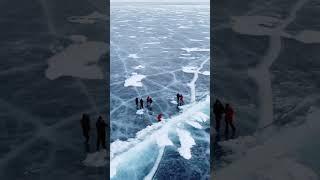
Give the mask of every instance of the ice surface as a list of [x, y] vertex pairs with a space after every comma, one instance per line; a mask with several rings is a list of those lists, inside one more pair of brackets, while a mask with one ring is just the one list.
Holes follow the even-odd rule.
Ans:
[[[188, 109], [192, 109], [209, 94], [209, 87], [210, 77], [201, 75], [201, 72], [210, 70], [209, 51], [209, 42], [208, 35], [199, 34], [199, 30], [203, 32], [209, 32], [209, 6], [186, 6], [182, 5], [176, 6], [127, 6], [123, 5], [111, 7], [111, 27], [118, 27], [111, 30], [111, 84], [110, 88], [111, 94], [111, 165], [112, 179], [164, 179], [166, 175], [177, 179], [187, 177], [195, 179], [199, 178], [208, 179], [209, 163], [200, 159], [209, 159], [209, 153], [198, 153], [202, 152], [209, 152], [209, 121], [200, 121], [191, 117], [183, 115]], [[180, 142], [176, 131], [176, 127], [189, 133], [195, 143], [190, 150], [190, 155], [184, 142]], [[137, 113], [135, 98], [142, 98], [146, 104], [146, 96], [151, 96], [153, 100], [152, 108], [147, 109], [145, 104], [144, 113]], [[177, 107], [176, 96], [177, 92], [183, 94], [185, 107]], [[195, 67], [194, 71], [187, 73], [183, 71], [183, 67]], [[163, 120], [159, 123], [156, 116], [162, 112]], [[123, 87], [129, 80], [133, 86], [129, 88]], [[209, 115], [208, 103], [203, 113]], [[198, 16], [193, 16], [193, 12], [203, 12]], [[181, 156], [177, 150], [181, 145], [182, 143]], [[146, 76], [137, 80], [137, 75]], [[133, 40], [127, 36], [136, 36]], [[181, 169], [181, 173], [177, 173], [176, 169]], [[124, 24], [123, 20], [129, 20]], [[183, 26], [189, 28], [178, 28]], [[191, 39], [200, 41], [189, 41]], [[186, 160], [183, 156], [190, 158]]]

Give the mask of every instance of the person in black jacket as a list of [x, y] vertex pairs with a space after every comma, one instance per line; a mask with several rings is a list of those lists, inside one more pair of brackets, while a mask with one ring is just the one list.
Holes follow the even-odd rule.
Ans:
[[103, 149], [106, 149], [106, 128], [107, 124], [104, 121], [101, 116], [99, 116], [97, 122], [96, 121], [97, 135], [97, 149], [98, 151], [101, 143]]
[[135, 100], [137, 110], [139, 107], [139, 99], [137, 98]]
[[89, 142], [89, 138], [90, 138], [89, 134], [90, 130], [90, 119], [89, 115], [84, 113], [82, 116], [82, 118], [80, 122], [81, 122], [81, 124], [83, 135], [85, 138], [85, 143], [88, 144]]
[[220, 131], [220, 127], [222, 116], [225, 110], [223, 105], [220, 101], [220, 100], [217, 99], [214, 104], [213, 108], [216, 122], [216, 128], [215, 128], [218, 133]]
[[140, 109], [143, 109], [144, 107], [144, 102], [142, 98], [140, 100]]

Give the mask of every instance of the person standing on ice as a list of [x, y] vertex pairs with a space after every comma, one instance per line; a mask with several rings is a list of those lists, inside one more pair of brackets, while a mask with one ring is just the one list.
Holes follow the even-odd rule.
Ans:
[[83, 130], [83, 135], [85, 138], [85, 143], [87, 144], [89, 143], [89, 139], [90, 125], [90, 119], [89, 115], [84, 113], [82, 116], [81, 122], [82, 132]]
[[106, 128], [107, 124], [104, 121], [101, 116], [99, 116], [97, 122], [96, 121], [97, 137], [97, 152], [99, 149], [100, 145], [102, 145], [102, 148], [105, 149], [106, 149]]
[[137, 110], [139, 107], [139, 99], [137, 98], [135, 100]]
[[220, 131], [220, 127], [222, 116], [224, 112], [224, 107], [220, 101], [220, 100], [217, 99], [215, 102], [214, 106], [213, 107], [215, 118], [216, 122], [216, 126], [215, 128], [218, 133]]
[[231, 126], [233, 133], [234, 136], [236, 129], [233, 123], [234, 116], [234, 112], [233, 108], [230, 106], [231, 105], [227, 103], [225, 107], [225, 119], [226, 127], [225, 132], [227, 136], [229, 132], [229, 125]]
[[177, 98], [177, 104], [179, 107], [180, 101], [180, 94], [178, 92], [176, 96]]
[[149, 108], [150, 104], [150, 96], [147, 96], [146, 103], [147, 101], [147, 108]]
[[144, 102], [142, 98], [140, 100], [140, 109], [143, 109], [144, 107]]
[[161, 112], [157, 117], [157, 121], [160, 122], [162, 119], [163, 114]]
[[179, 104], [180, 106], [184, 105], [184, 101], [183, 98], [184, 98], [182, 94], [180, 96], [179, 102], [181, 103]]

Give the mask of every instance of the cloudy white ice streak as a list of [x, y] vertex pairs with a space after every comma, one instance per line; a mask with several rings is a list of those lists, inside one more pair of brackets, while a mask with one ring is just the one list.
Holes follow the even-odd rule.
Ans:
[[178, 138], [179, 136], [179, 141], [181, 142], [181, 146], [178, 149], [179, 154], [186, 159], [190, 159], [191, 157], [191, 147], [195, 145], [195, 141], [194, 140], [188, 131], [177, 128], [176, 130], [177, 132]]

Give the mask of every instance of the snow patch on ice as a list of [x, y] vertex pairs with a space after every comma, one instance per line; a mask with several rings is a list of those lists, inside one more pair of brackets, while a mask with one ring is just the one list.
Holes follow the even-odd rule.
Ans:
[[160, 42], [148, 42], [146, 43], [143, 44], [149, 45], [160, 44]]
[[209, 52], [210, 50], [211, 49], [203, 48], [180, 48], [183, 50], [189, 52], [187, 53], [194, 52]]
[[190, 41], [195, 42], [200, 42], [204, 40], [193, 39], [189, 39]]
[[199, 68], [192, 66], [185, 66], [187, 67], [183, 67], [182, 70], [183, 72], [188, 73], [193, 73], [197, 72], [197, 69]]
[[144, 114], [144, 109], [139, 109], [141, 110], [137, 110], [136, 113], [138, 115], [140, 115]]
[[320, 31], [305, 30], [301, 32], [296, 36], [296, 39], [305, 43], [320, 43]]
[[51, 80], [54, 80], [60, 77], [65, 76], [69, 76], [81, 78], [86, 79], [103, 79], [103, 72], [97, 64], [101, 56], [107, 52], [107, 44], [103, 42], [90, 41], [80, 44], [73, 44], [69, 46], [63, 51], [54, 55], [54, 56], [48, 59], [48, 67], [45, 72], [46, 77]]
[[96, 11], [86, 16], [72, 16], [67, 18], [67, 19], [69, 22], [85, 24], [93, 24], [97, 22], [99, 20], [106, 20], [107, 18], [107, 16], [100, 13]]
[[71, 40], [75, 43], [83, 43], [87, 41], [87, 37], [83, 35], [71, 35], [69, 36], [70, 40]]
[[170, 103], [177, 105], [178, 104], [177, 101], [173, 100], [171, 100]]
[[133, 58], [134, 59], [141, 58], [136, 54], [130, 54], [129, 53], [128, 58]]
[[143, 85], [141, 81], [147, 76], [135, 73], [132, 73], [132, 74], [129, 78], [125, 80], [124, 87], [134, 86], [135, 87], [142, 87]]
[[142, 69], [146, 67], [142, 65], [139, 65], [132, 68], [137, 70], [138, 69]]
[[88, 153], [85, 159], [84, 161], [83, 159], [83, 164], [86, 166], [98, 167], [102, 167], [106, 166], [107, 162], [106, 157], [107, 157], [106, 150], [102, 150], [92, 153]]

